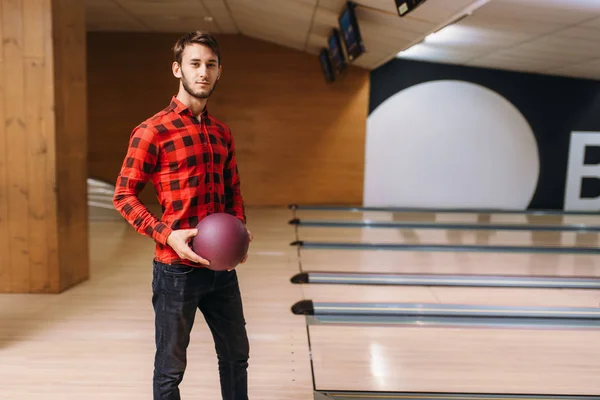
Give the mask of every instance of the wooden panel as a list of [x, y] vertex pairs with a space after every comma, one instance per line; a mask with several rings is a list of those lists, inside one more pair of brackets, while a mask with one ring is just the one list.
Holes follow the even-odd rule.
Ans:
[[[221, 40], [224, 54], [223, 76], [211, 102], [213, 112], [229, 124], [234, 132], [242, 177], [242, 189], [249, 205], [284, 205], [292, 202], [309, 203], [361, 203], [362, 197], [364, 140], [368, 107], [368, 72], [353, 68], [334, 85], [328, 85], [324, 82], [317, 58], [262, 42], [226, 37]], [[257, 54], [249, 68], [246, 60]]]
[[35, 23], [26, 24], [25, 47], [26, 58], [24, 63], [25, 87], [24, 94], [27, 104], [25, 113], [26, 119], [26, 135], [28, 142], [27, 151], [28, 157], [27, 182], [29, 197], [29, 231], [28, 242], [30, 246], [29, 252], [30, 276], [30, 290], [36, 292], [49, 290], [49, 272], [46, 266], [48, 251], [47, 230], [38, 228], [45, 226], [47, 220], [52, 217], [52, 213], [47, 211], [47, 194], [45, 190], [47, 147], [48, 137], [43, 128], [43, 109], [46, 98], [39, 95], [40, 89], [44, 87], [44, 56], [43, 52], [44, 42], [42, 19], [43, 13], [36, 13], [42, 9], [40, 0], [24, 0], [25, 15], [35, 15]]
[[3, 17], [2, 26], [4, 39], [2, 43], [5, 63], [3, 76], [5, 91], [4, 111], [5, 115], [5, 136], [7, 151], [6, 158], [9, 170], [4, 186], [7, 190], [8, 202], [8, 220], [10, 240], [9, 253], [11, 270], [11, 291], [29, 291], [29, 285], [30, 267], [29, 262], [28, 219], [29, 196], [28, 189], [28, 141], [26, 127], [24, 86], [23, 27], [22, 9], [23, 5], [21, 0], [3, 0]]
[[63, 290], [88, 278], [88, 218], [87, 193], [87, 112], [85, 12], [82, 3], [77, 0], [53, 0], [54, 37], [56, 116], [56, 167], [58, 218], [60, 281], [60, 289]]
[[[0, 263], [0, 292], [9, 292], [11, 283], [10, 271], [9, 232], [8, 218], [9, 214], [8, 209], [8, 188], [7, 184], [9, 165], [7, 161], [7, 157], [8, 149], [6, 145], [4, 106], [6, 94], [4, 79], [4, 68], [5, 62], [3, 52], [3, 30], [0, 26], [0, 254], [4, 254], [3, 259]], [[0, 1], [0, 22], [3, 26], [4, 19], [6, 15], [2, 1]]]
[[[236, 141], [244, 197], [248, 205], [285, 205], [292, 202], [313, 203], [361, 203], [362, 197], [364, 146], [369, 90], [369, 72], [354, 67], [334, 85], [327, 85], [324, 81], [317, 57], [245, 37], [224, 35], [219, 37], [223, 64], [223, 75], [208, 104], [210, 111], [231, 127]], [[171, 73], [171, 48], [179, 35], [90, 33], [88, 37], [89, 123], [89, 175], [114, 183], [124, 157], [130, 132], [137, 124], [166, 106], [172, 95], [177, 94], [178, 82]], [[141, 197], [144, 202], [155, 202], [153, 189], [148, 186]]]
[[[74, 0], [0, 0], [1, 43], [0, 51], [0, 159], [0, 250], [4, 256], [0, 272], [0, 291], [28, 293], [57, 292], [87, 277], [87, 227], [86, 170], [85, 59], [85, 31], [82, 4]], [[58, 237], [62, 243], [63, 261], [58, 261]], [[74, 91], [69, 78], [74, 72], [78, 78]], [[63, 217], [66, 212], [74, 216], [75, 224]], [[63, 175], [56, 180], [57, 160]], [[62, 201], [57, 208], [56, 194], [62, 195]], [[60, 124], [56, 125], [55, 116], [59, 116]], [[58, 68], [53, 68], [56, 59]], [[55, 103], [55, 93], [59, 96]]]
[[43, 107], [44, 99], [40, 96], [36, 96], [43, 85], [44, 76], [43, 61], [37, 60], [27, 60], [25, 67], [26, 78], [25, 93], [29, 100], [26, 114], [28, 122], [27, 129], [29, 161], [28, 169], [29, 213], [29, 231], [28, 242], [30, 246], [29, 252], [30, 274], [30, 290], [34, 292], [47, 292], [50, 288], [50, 271], [47, 267], [48, 258], [48, 249], [47, 230], [43, 228], [53, 214], [48, 208], [47, 194], [45, 186], [47, 158], [47, 138], [42, 127], [43, 121]]
[[[55, 112], [56, 104], [54, 95], [55, 91], [54, 72], [54, 63], [49, 61], [45, 63], [44, 74], [44, 83], [43, 92], [45, 100], [43, 107], [43, 129], [48, 139], [46, 143], [47, 149], [44, 189], [45, 193], [50, 194], [46, 196], [47, 208], [49, 216], [46, 220], [47, 244], [47, 258], [46, 265], [51, 292], [55, 292], [59, 291], [60, 267], [58, 257], [58, 241], [57, 200], [56, 160], [55, 119]], [[53, 33], [53, 18], [50, 12], [46, 12], [44, 15], [43, 25], [44, 29], [44, 37], [52, 37]], [[53, 43], [49, 41], [45, 41], [44, 46], [44, 56], [45, 60], [54, 60], [54, 48]], [[51, 7], [51, 0], [45, 0], [44, 8], [49, 10]]]

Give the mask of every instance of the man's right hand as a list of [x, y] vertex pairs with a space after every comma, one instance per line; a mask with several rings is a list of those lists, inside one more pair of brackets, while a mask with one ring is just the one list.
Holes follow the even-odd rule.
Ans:
[[185, 259], [205, 265], [210, 265], [209, 261], [195, 254], [188, 244], [191, 239], [198, 234], [198, 229], [182, 229], [180, 230], [175, 230], [171, 232], [167, 239], [167, 244], [177, 253], [180, 258]]

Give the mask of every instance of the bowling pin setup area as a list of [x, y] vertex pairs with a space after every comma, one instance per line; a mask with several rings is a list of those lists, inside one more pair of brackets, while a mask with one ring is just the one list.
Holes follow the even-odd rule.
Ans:
[[600, 398], [598, 343], [600, 336], [598, 237], [600, 217], [594, 213], [581, 212], [333, 207], [291, 205], [289, 225], [295, 236], [290, 245], [297, 249], [297, 273], [290, 277], [290, 282], [303, 288], [303, 298], [290, 305], [292, 313], [305, 320], [315, 399], [571, 399]]

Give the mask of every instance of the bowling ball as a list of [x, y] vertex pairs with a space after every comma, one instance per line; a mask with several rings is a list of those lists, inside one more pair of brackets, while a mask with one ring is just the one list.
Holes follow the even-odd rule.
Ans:
[[197, 225], [198, 233], [192, 240], [192, 250], [197, 254], [210, 262], [209, 269], [220, 271], [234, 268], [240, 263], [247, 253], [249, 246], [249, 237], [245, 226], [239, 219], [228, 213], [214, 213], [203, 218]]

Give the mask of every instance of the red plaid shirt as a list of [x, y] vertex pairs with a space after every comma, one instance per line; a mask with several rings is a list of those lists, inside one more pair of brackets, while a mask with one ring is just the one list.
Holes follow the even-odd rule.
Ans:
[[[246, 217], [241, 192], [233, 138], [230, 130], [226, 125], [209, 115], [206, 108], [198, 120], [185, 105], [173, 96], [169, 106], [137, 126], [131, 134], [128, 149], [117, 180], [113, 203], [115, 207], [138, 232], [154, 239], [156, 243], [155, 259], [160, 262], [197, 265], [189, 260], [182, 260], [172, 248], [165, 243], [172, 230], [194, 228], [203, 217], [212, 213], [221, 212], [231, 213], [246, 224]], [[154, 184], [163, 213], [162, 218], [158, 219], [140, 201], [138, 195], [149, 180]]]

